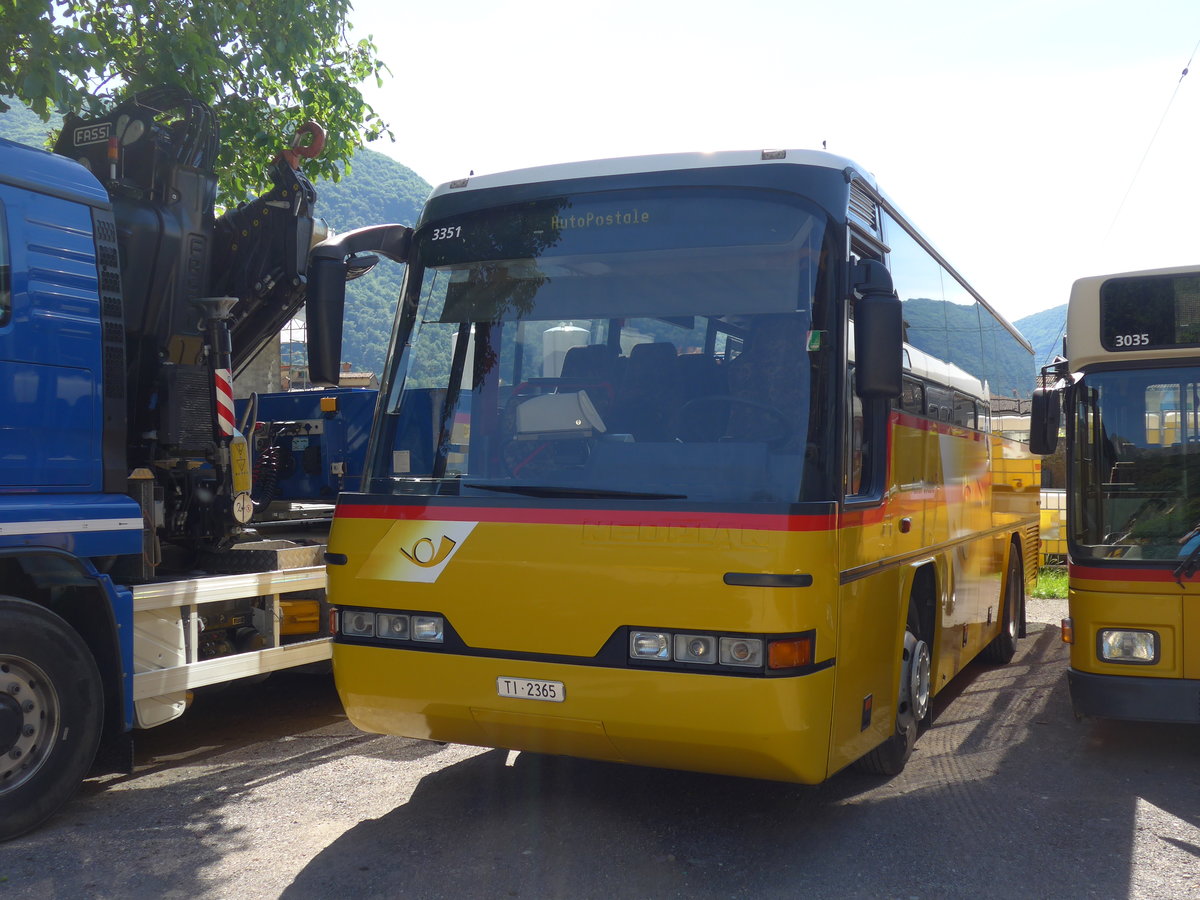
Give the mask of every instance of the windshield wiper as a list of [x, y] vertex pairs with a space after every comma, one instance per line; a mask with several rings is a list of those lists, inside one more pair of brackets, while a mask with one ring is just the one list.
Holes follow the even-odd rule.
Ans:
[[[1182, 588], [1184, 578], [1191, 579], [1195, 574], [1200, 565], [1200, 542], [1198, 542], [1188, 555], [1173, 572], [1177, 584]], [[1190, 539], [1196, 532], [1195, 531], [1186, 535], [1184, 540]]]
[[668, 493], [612, 490], [608, 489], [564, 487], [533, 485], [496, 484], [464, 483], [464, 487], [500, 492], [513, 493], [542, 498], [587, 498], [600, 499], [605, 498], [628, 499], [687, 499], [687, 495]]

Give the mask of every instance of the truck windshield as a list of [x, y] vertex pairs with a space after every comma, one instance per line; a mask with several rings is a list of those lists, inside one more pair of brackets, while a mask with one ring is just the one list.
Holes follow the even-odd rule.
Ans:
[[1134, 371], [1126, 370], [1088, 374], [1075, 389], [1075, 452], [1072, 464], [1080, 499], [1073, 514], [1072, 530], [1076, 546], [1071, 550], [1075, 558], [1179, 561], [1188, 557], [1200, 544], [1200, 366]]
[[810, 422], [821, 419], [813, 393], [833, 344], [824, 324], [814, 324], [814, 299], [828, 294], [824, 261], [832, 252], [824, 214], [794, 198], [762, 191], [689, 189], [575, 195], [494, 208], [424, 224], [416, 236], [416, 256], [399, 318], [400, 337], [386, 377], [384, 415], [367, 484], [372, 491], [502, 496], [684, 499], [725, 502], [790, 502], [833, 493], [826, 482], [804, 491], [805, 467], [823, 466], [827, 454]]

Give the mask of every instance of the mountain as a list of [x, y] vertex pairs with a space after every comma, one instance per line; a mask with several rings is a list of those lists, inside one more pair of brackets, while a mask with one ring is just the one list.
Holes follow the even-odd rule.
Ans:
[[[348, 172], [339, 182], [321, 181], [315, 183], [318, 196], [316, 210], [335, 231], [342, 232], [367, 225], [390, 223], [414, 225], [432, 187], [409, 169], [380, 153], [360, 148], [352, 159]], [[381, 374], [404, 272], [403, 267], [382, 258], [379, 265], [369, 273], [348, 283], [343, 332], [342, 361], [350, 363], [354, 371], [369, 371]]]
[[342, 232], [363, 226], [387, 223], [413, 224], [432, 187], [411, 170], [381, 153], [361, 147], [352, 159], [349, 174], [344, 174], [340, 181], [323, 180], [316, 183], [319, 208], [335, 230]]
[[1067, 304], [1063, 304], [1017, 320], [1013, 323], [1035, 349], [1035, 364], [1039, 370], [1056, 356], [1062, 354], [1062, 341], [1066, 323]]
[[10, 106], [10, 110], [0, 115], [0, 137], [31, 146], [45, 148], [48, 137], [61, 126], [61, 116], [52, 116], [51, 122], [42, 122], [38, 115], [13, 98], [3, 98]]
[[925, 298], [911, 298], [903, 301], [903, 315], [906, 326], [906, 340], [915, 347], [939, 359], [953, 363], [985, 380], [992, 395], [1028, 397], [1034, 388], [1034, 366], [1028, 354], [990, 315], [982, 325], [976, 305], [961, 305]]
[[[409, 169], [379, 152], [360, 148], [340, 181], [317, 181], [317, 214], [325, 219], [333, 230], [342, 232], [366, 225], [388, 223], [414, 224], [431, 186]], [[404, 269], [384, 259], [375, 270], [349, 283], [343, 337], [343, 359], [356, 370], [381, 373]], [[965, 310], [957, 311], [964, 321], [947, 322], [942, 306], [931, 301], [907, 302], [905, 312], [914, 344], [943, 359], [968, 361], [977, 350], [966, 343], [966, 335], [978, 334]], [[1066, 309], [1063, 305], [1020, 319], [1014, 323], [1035, 348], [1034, 366], [1039, 368], [1060, 352]], [[44, 146], [46, 137], [62, 120], [44, 123], [31, 111], [14, 101], [11, 111], [0, 115], [0, 136], [35, 146]], [[1028, 395], [1032, 389], [1032, 373], [1020, 354], [998, 354], [991, 359], [990, 384], [995, 393]]]
[[[432, 187], [411, 170], [379, 152], [363, 148], [358, 150], [339, 181], [321, 180], [315, 183], [318, 199], [315, 209], [317, 215], [325, 219], [333, 231], [342, 232], [367, 225], [391, 223], [413, 225]], [[344, 322], [342, 359], [355, 370], [381, 373], [404, 269], [385, 259], [375, 269], [347, 285], [347, 302]], [[47, 136], [61, 124], [60, 116], [47, 123], [17, 101], [10, 100], [11, 110], [0, 115], [0, 137], [39, 147], [45, 146]]]

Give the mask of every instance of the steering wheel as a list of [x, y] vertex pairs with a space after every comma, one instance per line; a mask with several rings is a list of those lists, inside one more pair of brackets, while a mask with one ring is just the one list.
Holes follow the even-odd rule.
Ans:
[[[695, 398], [682, 405], [677, 413], [678, 425], [676, 429], [677, 438], [684, 443], [711, 442], [722, 439], [739, 439], [739, 435], [729, 435], [727, 424], [714, 431], [711, 421], [705, 423], [704, 418], [710, 416], [713, 409], [724, 405], [731, 410], [735, 406], [742, 406], [760, 413], [776, 427], [763, 434], [757, 429], [753, 429], [747, 439], [765, 442], [770, 449], [779, 449], [796, 434], [796, 427], [791, 417], [775, 406], [746, 398], [727, 394], [715, 394]], [[724, 431], [718, 435], [717, 430]]]

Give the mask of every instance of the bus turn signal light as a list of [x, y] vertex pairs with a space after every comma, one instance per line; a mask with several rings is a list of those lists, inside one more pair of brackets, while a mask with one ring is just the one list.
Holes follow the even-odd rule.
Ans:
[[813, 638], [810, 634], [802, 637], [779, 640], [770, 642], [768, 648], [768, 669], [782, 669], [803, 667], [813, 664]]

